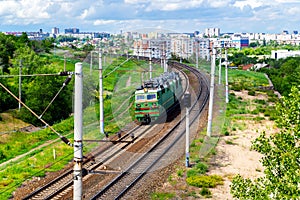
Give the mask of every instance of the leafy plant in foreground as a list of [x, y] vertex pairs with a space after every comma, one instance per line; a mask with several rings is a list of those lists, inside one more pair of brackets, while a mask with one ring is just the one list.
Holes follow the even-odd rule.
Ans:
[[300, 148], [299, 144], [300, 132], [300, 93], [299, 88], [293, 87], [288, 97], [284, 97], [280, 103], [278, 103], [276, 108], [279, 113], [277, 121], [278, 126], [282, 128], [281, 132], [274, 135], [268, 136], [263, 132], [253, 143], [253, 149], [264, 155], [262, 159], [262, 164], [265, 168], [264, 172], [265, 176], [252, 181], [249, 179], [244, 179], [239, 175], [235, 177], [231, 186], [231, 192], [233, 196], [242, 199], [299, 199], [300, 195], [299, 185], [300, 179]]

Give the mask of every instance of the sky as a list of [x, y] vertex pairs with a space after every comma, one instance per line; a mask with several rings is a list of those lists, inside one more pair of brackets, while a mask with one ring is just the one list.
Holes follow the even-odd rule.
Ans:
[[284, 30], [292, 31], [297, 30], [300, 32], [300, 0], [0, 0], [0, 31], [38, 31], [41, 29], [45, 32], [51, 32], [52, 27], [58, 27], [62, 33], [67, 28], [79, 28], [81, 32], [102, 32], [117, 33], [131, 31], [155, 30], [158, 29], [174, 32], [192, 32], [197, 31], [204, 32], [205, 28], [220, 28], [221, 33], [235, 32], [268, 33], [280, 33]]

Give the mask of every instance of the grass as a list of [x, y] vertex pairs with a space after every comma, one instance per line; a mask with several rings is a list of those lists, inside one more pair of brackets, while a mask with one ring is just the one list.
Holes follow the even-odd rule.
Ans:
[[[14, 162], [11, 162], [0, 168], [0, 199], [7, 199], [11, 197], [13, 191], [21, 185], [26, 180], [30, 179], [35, 176], [42, 177], [48, 172], [60, 170], [73, 159], [73, 148], [59, 141], [35, 151]], [[148, 66], [145, 61], [135, 62], [131, 61], [122, 65], [116, 73], [109, 76], [104, 81], [106, 97], [104, 103], [105, 131], [109, 133], [116, 133], [123, 125], [127, 124], [130, 117], [124, 118], [120, 117], [118, 122], [113, 121], [123, 110], [113, 114], [112, 103], [112, 99], [120, 103], [124, 100], [118, 97], [125, 93], [132, 93], [135, 89], [134, 87], [126, 87], [126, 80], [132, 74], [131, 81], [133, 86], [140, 83], [140, 68]], [[50, 140], [58, 139], [58, 136], [47, 128], [32, 133], [18, 132], [13, 132], [5, 135], [1, 135], [0, 156], [1, 163], [27, 152], [36, 147]], [[84, 110], [83, 121], [83, 136], [84, 140], [89, 139], [102, 139], [103, 135], [99, 135], [99, 105], [96, 100], [90, 102], [88, 107]], [[72, 116], [71, 117], [53, 126], [56, 131], [63, 135], [67, 136], [70, 141], [73, 142], [73, 124], [74, 120]], [[95, 75], [89, 75], [89, 65], [84, 64], [83, 70], [86, 78], [84, 81], [96, 90], [98, 78], [97, 74]], [[84, 155], [100, 144], [97, 143], [84, 143]], [[112, 70], [115, 66], [124, 61], [121, 57], [120, 59], [113, 61], [111, 65], [107, 66], [107, 71]], [[133, 69], [137, 73], [128, 73], [127, 78], [120, 79], [120, 82], [117, 81], [124, 70], [128, 71]], [[113, 98], [109, 98], [111, 93], [114, 94], [114, 88], [116, 83], [120, 84], [121, 89]], [[53, 62], [57, 62], [57, 65], [61, 65], [64, 62], [58, 58], [54, 58]], [[73, 71], [74, 67], [74, 63], [70, 64], [66, 66], [67, 70]], [[154, 74], [157, 75], [163, 69], [159, 68]], [[53, 156], [53, 149], [55, 149], [56, 155], [56, 160]], [[22, 124], [15, 120], [14, 124]], [[6, 119], [2, 116], [3, 120], [0, 124]]]
[[152, 193], [151, 196], [151, 200], [162, 200], [173, 199], [175, 197], [175, 193], [164, 193], [154, 192], [156, 193]]

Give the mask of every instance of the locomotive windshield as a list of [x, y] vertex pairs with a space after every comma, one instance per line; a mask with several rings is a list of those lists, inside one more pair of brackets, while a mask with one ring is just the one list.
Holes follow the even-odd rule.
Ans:
[[136, 95], [136, 100], [144, 100], [145, 98], [145, 96], [143, 95]]
[[147, 96], [147, 100], [157, 99], [156, 98], [156, 94], [148, 94]]

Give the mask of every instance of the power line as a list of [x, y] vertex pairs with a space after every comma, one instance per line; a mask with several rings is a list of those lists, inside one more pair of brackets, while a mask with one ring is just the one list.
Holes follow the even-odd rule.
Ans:
[[38, 74], [24, 75], [0, 75], [0, 78], [6, 78], [21, 77], [27, 77], [42, 76], [60, 76], [61, 71], [60, 73], [52, 74]]
[[114, 69], [104, 76], [104, 78], [105, 78], [115, 71], [124, 64], [132, 58], [134, 56], [132, 56], [130, 57], [124, 61], [116, 67]]
[[20, 103], [36, 117], [43, 123], [48, 127], [61, 138], [61, 140], [67, 144], [68, 145], [72, 147], [73, 147], [73, 145], [67, 138], [56, 131], [55, 129], [42, 119], [33, 111], [24, 103], [16, 96], [7, 88], [1, 83], [0, 82], [0, 86], [3, 88], [11, 95]]
[[65, 81], [64, 82], [62, 86], [54, 97], [42, 113], [39, 117], [39, 118], [43, 118], [42, 117], [47, 110], [56, 98], [60, 93], [65, 86], [71, 81], [72, 75], [69, 75]]

